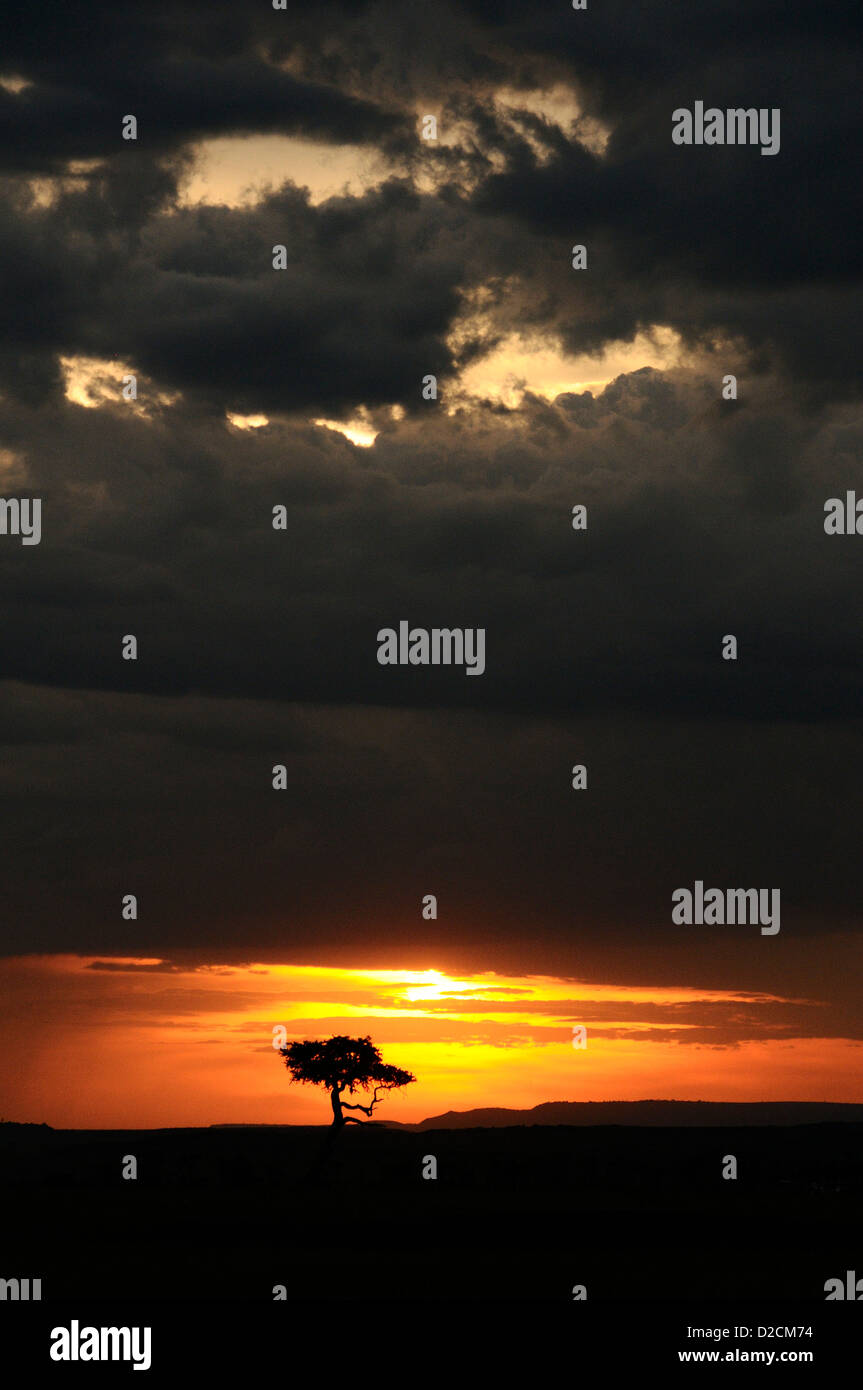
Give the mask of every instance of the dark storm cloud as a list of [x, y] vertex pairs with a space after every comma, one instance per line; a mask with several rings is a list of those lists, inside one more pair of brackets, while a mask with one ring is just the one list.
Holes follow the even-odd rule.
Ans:
[[[153, 232], [155, 254], [107, 289], [126, 324], [127, 352], [158, 380], [202, 393], [222, 408], [251, 412], [310, 408], [341, 412], [358, 403], [372, 405], [418, 397], [423, 375], [450, 370], [453, 356], [444, 341], [458, 309], [462, 261], [453, 239], [453, 217], [400, 182], [392, 182], [362, 199], [332, 200], [317, 210], [295, 189], [269, 197], [249, 212], [215, 209], [177, 214]], [[288, 268], [283, 274], [272, 269], [274, 244], [286, 247]]]
[[[57, 14], [49, 43], [36, 10], [13, 7], [6, 63], [34, 85], [17, 94], [0, 92], [0, 148], [17, 170], [60, 169], [66, 159], [100, 158], [83, 191], [63, 198], [54, 211], [6, 212], [1, 228], [10, 336], [18, 348], [0, 363], [7, 386], [34, 399], [51, 387], [53, 351], [124, 353], [165, 386], [197, 391], [227, 409], [336, 411], [393, 400], [413, 409], [423, 375], [455, 366], [444, 341], [468, 292], [489, 281], [499, 289], [485, 343], [508, 328], [541, 330], [571, 352], [592, 351], [655, 322], [671, 324], [691, 345], [730, 337], [751, 372], [773, 362], [823, 399], [859, 388], [861, 245], [856, 233], [861, 201], [854, 137], [859, 123], [859, 47], [848, 7], [808, 14], [804, 24], [766, 0], [746, 10], [718, 0], [691, 16], [672, 6], [601, 6], [587, 13], [513, 5], [256, 8], [86, 5]], [[254, 209], [177, 211], [173, 199], [193, 143], [207, 135], [277, 132], [374, 145], [408, 178], [380, 193], [312, 209], [289, 187]], [[670, 142], [671, 111], [698, 98], [719, 104], [782, 108], [782, 148], [774, 158], [747, 147], [680, 148]], [[502, 87], [525, 91], [555, 84], [570, 88], [584, 110], [612, 130], [605, 155], [590, 154], [572, 134], [528, 112], [504, 116], [493, 98]], [[461, 132], [455, 146], [417, 140], [417, 101]], [[139, 144], [121, 147], [117, 113], [140, 105]], [[449, 182], [439, 198], [417, 197], [410, 181], [424, 169]], [[589, 271], [570, 270], [569, 245], [588, 244]], [[271, 270], [271, 246], [288, 246], [289, 270]]]
[[[3, 43], [0, 70], [32, 84], [16, 94], [0, 90], [0, 162], [8, 171], [59, 172], [64, 161], [108, 157], [124, 146], [121, 134], [123, 116], [134, 113], [139, 123], [138, 144], [145, 154], [173, 151], [185, 143], [223, 134], [266, 133], [292, 134], [350, 144], [384, 140], [400, 131], [403, 117], [323, 84], [303, 80], [268, 60], [260, 48], [291, 20], [262, 5], [119, 6], [107, 0], [80, 4], [53, 7], [48, 15], [29, 4], [6, 6], [2, 22]], [[334, 8], [321, 6], [320, 22]]]
[[[618, 129], [605, 156], [592, 155], [576, 143], [544, 165], [488, 174], [474, 193], [474, 205], [483, 216], [518, 220], [548, 243], [545, 255], [527, 242], [523, 275], [541, 304], [563, 280], [571, 242], [588, 247], [589, 270], [573, 277], [582, 293], [565, 283], [546, 325], [568, 352], [595, 350], [614, 338], [629, 339], [645, 324], [660, 323], [672, 325], [692, 345], [725, 336], [747, 343], [755, 368], [761, 351], [773, 355], [790, 375], [810, 384], [818, 394], [859, 394], [861, 349], [860, 282], [863, 264], [860, 239], [849, 233], [863, 210], [850, 130], [837, 126], [828, 133], [804, 119], [798, 133], [793, 112], [784, 121], [782, 151], [771, 159], [750, 148], [673, 147], [669, 138], [670, 110], [693, 101], [670, 96], [666, 105], [652, 115], [650, 148], [636, 148]], [[789, 107], [784, 97], [766, 95], [757, 88], [759, 105]]]
[[[417, 402], [424, 374], [449, 372], [455, 359], [445, 340], [460, 307], [465, 254], [459, 243], [459, 213], [416, 194], [407, 182], [394, 180], [361, 199], [333, 199], [320, 208], [311, 207], [306, 194], [289, 186], [249, 209], [205, 208], [180, 210], [110, 233], [125, 191], [117, 162], [83, 192], [67, 192], [54, 208], [24, 211], [12, 201], [0, 210], [1, 283], [9, 308], [10, 333], [4, 375], [10, 390], [26, 377], [27, 363], [42, 358], [44, 378], [52, 380], [53, 353], [123, 358], [167, 389], [191, 391], [221, 413], [309, 409], [327, 413], [400, 400]], [[273, 246], [287, 247], [287, 271], [273, 271]], [[165, 191], [175, 186], [166, 170]]]
[[[857, 825], [848, 814], [862, 752], [860, 726], [777, 726], [699, 719], [485, 717], [462, 713], [300, 707], [288, 704], [0, 688], [2, 720], [15, 727], [17, 706], [37, 710], [45, 741], [5, 745], [0, 778], [4, 819], [4, 952], [66, 951], [167, 960], [179, 966], [259, 960], [450, 970], [528, 970], [605, 983], [743, 990], [811, 1002], [793, 1013], [807, 1035], [860, 1036]], [[698, 877], [715, 884], [782, 886], [782, 931], [768, 941], [753, 927], [679, 927], [671, 923], [671, 892]], [[579, 755], [590, 767], [590, 790], [578, 797], [568, 788], [568, 768]], [[290, 768], [287, 793], [272, 791], [269, 770], [278, 758]], [[420, 919], [421, 896], [438, 894], [439, 920]], [[138, 894], [138, 921], [121, 920], [121, 896]], [[735, 1014], [739, 1030], [750, 1012], [744, 999]]]
[[[137, 419], [122, 407], [3, 408], [3, 438], [23, 451], [18, 490], [46, 499], [42, 545], [3, 547], [3, 673], [41, 686], [2, 685], [5, 951], [62, 950], [228, 960], [269, 959], [564, 970], [583, 979], [741, 987], [832, 1000], [833, 1025], [856, 1037], [854, 928], [860, 916], [854, 800], [862, 754], [858, 719], [860, 662], [847, 631], [860, 627], [855, 540], [823, 535], [823, 496], [842, 491], [860, 451], [860, 422], [845, 408], [811, 417], [770, 394], [724, 417], [710, 382], [646, 370], [618, 379], [603, 395], [529, 401], [520, 412], [468, 411], [388, 425], [371, 451], [357, 450], [337, 434], [292, 423], [246, 434], [180, 406]], [[406, 614], [415, 622], [487, 625], [489, 666], [479, 681], [455, 671], [380, 669], [375, 660], [377, 628]], [[694, 882], [782, 888], [781, 950], [753, 929], [677, 929], [670, 924], [671, 891]], [[718, 655], [722, 633], [737, 630], [743, 645], [736, 669]], [[439, 894], [441, 919], [418, 926], [421, 894]], [[138, 663], [120, 662], [120, 637], [133, 630], [141, 643]], [[118, 903], [131, 890], [141, 902], [132, 937]], [[573, 498], [589, 504], [589, 531], [571, 532]], [[589, 792], [570, 790], [572, 763], [588, 764]], [[273, 503], [288, 506], [290, 531], [271, 530]], [[288, 792], [271, 789], [274, 764], [288, 767]], [[813, 967], [812, 937], [831, 942]]]
[[[3, 67], [34, 85], [1, 101], [7, 170], [40, 173], [89, 156], [101, 165], [41, 208], [17, 176], [0, 206], [0, 274], [5, 323], [0, 369], [0, 445], [5, 494], [43, 498], [43, 540], [37, 548], [0, 537], [0, 791], [4, 821], [4, 952], [65, 950], [187, 958], [547, 969], [589, 979], [741, 987], [832, 1002], [834, 1024], [859, 1037], [858, 848], [852, 814], [861, 767], [860, 538], [824, 536], [823, 501], [860, 485], [859, 336], [855, 47], [837, 10], [796, 16], [780, 6], [619, 7], [314, 5], [282, 15], [261, 6], [91, 6], [13, 7]], [[205, 135], [281, 131], [338, 143], [370, 141], [389, 157], [395, 177], [362, 196], [313, 204], [290, 182], [251, 207], [186, 209], [177, 201], [193, 142]], [[576, 352], [595, 348], [667, 322], [693, 347], [720, 341], [707, 372], [629, 372], [598, 395], [527, 396], [517, 411], [459, 397], [459, 365], [512, 330], [534, 330]], [[782, 152], [673, 147], [671, 109], [694, 101], [783, 107]], [[694, 881], [782, 888], [782, 932], [671, 927], [670, 893]], [[379, 667], [375, 633], [399, 622], [487, 628], [487, 673]], [[612, 132], [603, 157], [528, 111], [504, 117], [493, 93], [564, 82]], [[63, 401], [60, 354], [130, 361], [149, 420], [116, 399], [90, 411]], [[381, 434], [368, 452], [309, 422], [371, 406]], [[417, 153], [414, 102], [464, 126], [459, 146]], [[489, 321], [465, 327], [466, 351], [448, 333], [485, 286]], [[140, 147], [119, 149], [119, 117], [142, 101]], [[268, 429], [242, 434], [225, 423], [226, 410], [275, 416]], [[741, 373], [738, 403], [718, 399], [722, 373]], [[120, 895], [140, 894], [139, 922], [120, 920]], [[424, 892], [446, 904], [437, 923], [419, 917]], [[590, 270], [572, 272], [569, 247], [587, 242]], [[570, 790], [570, 766], [588, 764], [589, 792]], [[421, 401], [421, 378], [440, 375], [441, 401]], [[122, 634], [138, 635], [139, 661], [120, 661]], [[721, 661], [723, 634], [738, 635], [740, 661]], [[571, 531], [573, 504], [589, 506], [588, 531]], [[271, 789], [273, 764], [288, 767], [288, 792]], [[271, 270], [275, 243], [287, 245], [289, 270]], [[288, 507], [288, 531], [272, 530], [273, 505]]]
[[[728, 412], [710, 380], [644, 370], [617, 379], [600, 397], [563, 395], [553, 404], [529, 397], [518, 412], [470, 409], [448, 416], [432, 402], [424, 415], [386, 424], [372, 450], [359, 449], [331, 431], [289, 421], [249, 433], [179, 403], [143, 420], [120, 402], [93, 411], [64, 403], [38, 410], [0, 406], [0, 440], [20, 457], [17, 491], [43, 498], [43, 542], [35, 548], [6, 539], [0, 554], [5, 676], [74, 687], [351, 703], [587, 712], [615, 708], [767, 718], [844, 717], [859, 712], [863, 660], [847, 636], [863, 617], [854, 538], [824, 535], [824, 501], [854, 485], [862, 424], [839, 409], [812, 416], [771, 392]], [[448, 668], [382, 667], [377, 662], [377, 632], [404, 619], [420, 627], [485, 627], [488, 669], [479, 679]], [[731, 632], [741, 645], [737, 664], [721, 660], [722, 638]], [[139, 661], [119, 659], [124, 633], [138, 636]], [[570, 513], [577, 502], [588, 506], [588, 530], [573, 532]], [[276, 505], [288, 508], [288, 530], [272, 529]]]

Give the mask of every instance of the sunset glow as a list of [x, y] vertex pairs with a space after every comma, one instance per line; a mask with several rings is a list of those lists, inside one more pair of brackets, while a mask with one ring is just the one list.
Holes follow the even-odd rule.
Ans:
[[[859, 1100], [859, 1043], [817, 1036], [819, 1002], [735, 992], [619, 987], [537, 975], [509, 976], [486, 973], [458, 980], [435, 970], [348, 969], [282, 964], [184, 966], [158, 959], [54, 957], [23, 957], [4, 963], [2, 1043], [9, 1062], [2, 1114], [20, 1120], [44, 1120], [56, 1127], [151, 1127], [221, 1123], [327, 1123], [327, 1099], [310, 1088], [292, 1087], [273, 1047], [273, 1029], [284, 1024], [288, 1039], [371, 1034], [387, 1059], [416, 1073], [418, 1083], [389, 1099], [378, 1116], [410, 1123], [452, 1109], [494, 1106], [525, 1108], [553, 1099]], [[573, 1024], [589, 1028], [586, 1049], [572, 1047]]]

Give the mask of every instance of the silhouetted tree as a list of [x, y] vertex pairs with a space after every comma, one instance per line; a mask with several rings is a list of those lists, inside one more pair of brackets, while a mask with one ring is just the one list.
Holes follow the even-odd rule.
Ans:
[[[382, 1098], [378, 1093], [402, 1087], [417, 1080], [410, 1072], [383, 1062], [379, 1051], [369, 1037], [355, 1038], [339, 1035], [326, 1040], [297, 1041], [278, 1049], [294, 1082], [323, 1086], [330, 1092], [334, 1126], [364, 1122], [356, 1117], [344, 1115], [344, 1110], [360, 1110], [369, 1117]], [[371, 1101], [366, 1105], [344, 1101], [341, 1096], [346, 1092], [352, 1095], [357, 1091], [374, 1091]]]

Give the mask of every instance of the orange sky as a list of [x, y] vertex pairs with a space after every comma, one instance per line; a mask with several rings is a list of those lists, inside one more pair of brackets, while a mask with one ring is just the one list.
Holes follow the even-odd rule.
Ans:
[[[860, 1043], [817, 1035], [822, 1003], [760, 994], [587, 985], [547, 976], [506, 977], [489, 973], [458, 981], [431, 971], [356, 970], [294, 965], [179, 966], [157, 961], [97, 960], [71, 956], [16, 957], [0, 963], [0, 993], [5, 1000], [0, 1032], [5, 1061], [0, 1118], [47, 1122], [56, 1127], [150, 1127], [235, 1122], [326, 1123], [330, 1117], [326, 1096], [309, 1087], [292, 1086], [273, 1048], [273, 1027], [284, 1024], [288, 1038], [371, 1034], [386, 1060], [414, 1071], [419, 1082], [384, 1102], [377, 1116], [412, 1122], [448, 1110], [487, 1105], [522, 1107], [559, 1099], [860, 1100]], [[572, 1048], [573, 1023], [587, 1026], [587, 1048]]]

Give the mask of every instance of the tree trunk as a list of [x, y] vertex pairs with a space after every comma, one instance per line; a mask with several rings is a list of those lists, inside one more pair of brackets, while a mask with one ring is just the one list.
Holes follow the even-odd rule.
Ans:
[[338, 1126], [345, 1124], [345, 1119], [342, 1108], [339, 1091], [337, 1087], [333, 1087], [330, 1092], [333, 1115], [333, 1125]]

